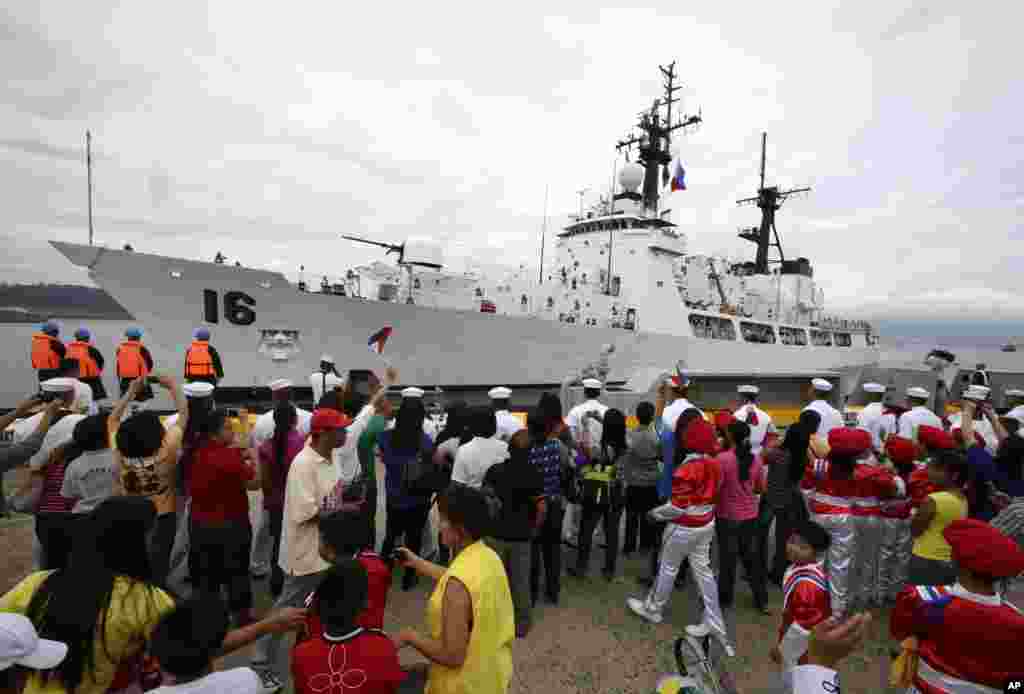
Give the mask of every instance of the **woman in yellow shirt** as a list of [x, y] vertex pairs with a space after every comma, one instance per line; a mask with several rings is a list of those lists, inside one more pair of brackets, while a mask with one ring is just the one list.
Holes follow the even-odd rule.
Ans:
[[427, 607], [428, 636], [406, 627], [394, 637], [398, 648], [411, 645], [431, 662], [425, 692], [429, 694], [504, 694], [509, 688], [513, 669], [511, 645], [515, 635], [514, 609], [508, 580], [500, 557], [481, 540], [491, 523], [487, 502], [480, 491], [453, 483], [440, 497], [438, 503], [442, 541], [452, 550], [453, 560], [447, 569], [418, 557], [404, 547], [399, 549], [401, 564], [438, 581]]
[[960, 453], [953, 451], [942, 451], [930, 459], [927, 465], [928, 479], [939, 489], [928, 495], [911, 520], [911, 532], [914, 538], [913, 549], [908, 571], [908, 583], [912, 585], [947, 585], [956, 582], [958, 574], [952, 560], [952, 548], [942, 535], [947, 526], [956, 520], [966, 518], [968, 513], [968, 502], [963, 492], [967, 476], [966, 461]]
[[173, 608], [173, 598], [151, 583], [151, 569], [145, 542], [147, 529], [154, 523], [155, 511], [152, 501], [141, 497], [113, 497], [103, 502], [88, 516], [80, 521], [83, 533], [75, 544], [68, 569], [32, 573], [0, 599], [0, 611], [21, 613], [32, 621], [41, 637], [65, 643], [69, 648], [67, 657], [55, 670], [32, 674], [25, 690], [26, 694], [102, 694], [131, 685], [131, 677], [114, 678], [123, 666], [130, 666], [141, 654], [147, 639], [163, 615]]

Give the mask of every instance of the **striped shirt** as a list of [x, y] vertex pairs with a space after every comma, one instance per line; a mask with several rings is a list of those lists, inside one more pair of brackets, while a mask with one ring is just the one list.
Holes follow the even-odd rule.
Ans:
[[544, 445], [534, 447], [530, 450], [529, 459], [530, 463], [539, 467], [543, 473], [545, 497], [558, 496], [562, 494], [561, 472], [562, 452], [562, 444], [556, 440], [549, 440]]
[[75, 500], [66, 498], [60, 494], [67, 465], [65, 462], [55, 462], [47, 466], [39, 505], [37, 510], [41, 513], [70, 513], [75, 505]]
[[1024, 498], [1020, 498], [1015, 500], [998, 514], [991, 522], [992, 527], [997, 529], [1010, 538], [1017, 542], [1024, 549]]

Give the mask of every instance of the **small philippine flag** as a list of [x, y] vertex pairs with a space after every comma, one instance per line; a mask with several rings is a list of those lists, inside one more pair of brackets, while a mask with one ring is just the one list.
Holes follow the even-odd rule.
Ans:
[[392, 333], [392, 327], [385, 327], [369, 337], [368, 344], [369, 350], [374, 353], [379, 355], [383, 353], [383, 349], [386, 342]]
[[674, 160], [671, 182], [671, 191], [686, 191], [685, 174], [685, 170], [680, 160], [678, 158]]

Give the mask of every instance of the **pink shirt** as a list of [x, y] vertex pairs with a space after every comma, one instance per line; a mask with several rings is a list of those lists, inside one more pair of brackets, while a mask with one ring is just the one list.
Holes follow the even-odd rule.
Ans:
[[755, 455], [746, 481], [741, 482], [739, 478], [738, 462], [734, 451], [726, 451], [717, 456], [720, 465], [722, 476], [722, 481], [716, 513], [718, 517], [726, 520], [741, 521], [749, 520], [758, 517], [758, 501], [754, 494], [754, 482], [761, 478], [763, 463], [760, 455]]

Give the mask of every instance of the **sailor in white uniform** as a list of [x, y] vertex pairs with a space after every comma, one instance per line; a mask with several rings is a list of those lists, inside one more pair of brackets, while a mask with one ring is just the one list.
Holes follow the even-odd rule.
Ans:
[[[273, 437], [275, 432], [274, 410], [272, 409], [257, 418], [250, 435], [250, 446], [256, 449], [265, 442]], [[268, 384], [274, 407], [283, 402], [292, 402], [292, 391], [293, 385], [291, 381], [286, 379], [278, 379]], [[296, 428], [304, 436], [309, 436], [312, 413], [299, 407], [295, 407], [297, 419]]]
[[[425, 393], [423, 389], [416, 387], [407, 387], [401, 391], [402, 404], [409, 400], [415, 400], [422, 401]], [[425, 416], [423, 423], [423, 430], [433, 441], [438, 433], [435, 420]], [[393, 428], [393, 422], [389, 424], [389, 428]]]
[[[570, 431], [572, 439], [578, 451], [589, 458], [593, 458], [598, 452], [603, 431], [602, 419], [609, 407], [598, 400], [603, 386], [602, 382], [593, 378], [587, 378], [582, 381], [584, 392], [584, 401], [570, 410], [564, 421]], [[571, 545], [576, 547], [581, 517], [581, 504], [567, 504], [565, 517], [563, 523], [563, 539]], [[595, 541], [600, 544], [600, 535]]]
[[885, 438], [889, 435], [895, 433], [895, 419], [890, 415], [886, 415], [883, 403], [886, 387], [878, 383], [865, 383], [862, 387], [867, 396], [869, 402], [858, 415], [857, 426], [867, 431], [871, 434], [873, 445], [876, 455], [880, 454], [883, 450]]
[[[973, 428], [974, 432], [981, 436], [985, 443], [986, 450], [991, 454], [995, 454], [999, 445], [999, 439], [992, 424], [979, 407], [976, 412]], [[990, 401], [991, 389], [985, 386], [972, 385], [967, 388], [960, 397], [964, 400], [969, 400], [979, 404]], [[949, 416], [950, 430], [962, 429], [963, 419], [963, 414], [959, 412]]]
[[491, 399], [495, 414], [497, 431], [494, 437], [504, 441], [509, 441], [516, 433], [524, 428], [520, 421], [510, 413], [510, 404], [511, 390], [500, 386], [491, 389], [487, 394]]
[[329, 391], [332, 387], [330, 377], [332, 376], [340, 380], [340, 375], [336, 370], [333, 357], [325, 354], [321, 358], [320, 365], [317, 371], [313, 372], [310, 377], [310, 382], [313, 392], [313, 398], [314, 406], [319, 403], [325, 393]]
[[1004, 394], [1009, 411], [1001, 417], [1008, 427], [1008, 432], [1012, 434], [1015, 430], [1019, 435], [1024, 436], [1024, 389], [1018, 388], [1011, 388], [1006, 390]]
[[705, 414], [688, 400], [689, 390], [692, 381], [686, 373], [681, 372], [670, 377], [668, 382], [674, 399], [671, 404], [664, 408], [662, 415], [662, 430], [674, 432], [679, 416], [688, 409], [698, 409], [702, 416]]
[[747, 384], [738, 386], [737, 391], [744, 404], [732, 414], [735, 418], [748, 424], [750, 431], [750, 439], [752, 451], [755, 455], [760, 454], [764, 446], [768, 444], [773, 436], [777, 436], [777, 431], [769, 414], [757, 406], [757, 401], [759, 394], [759, 386]]
[[817, 433], [820, 438], [827, 439], [829, 433], [832, 429], [844, 427], [844, 421], [841, 413], [827, 401], [834, 387], [828, 380], [820, 378], [814, 378], [811, 383], [814, 390], [814, 399], [805, 407], [804, 411], [811, 410], [817, 412], [821, 419]]
[[931, 394], [927, 389], [915, 386], [907, 389], [906, 393], [909, 410], [899, 418], [899, 435], [917, 442], [917, 435], [918, 429], [922, 424], [942, 429], [943, 425], [942, 420], [934, 413], [925, 406]]

